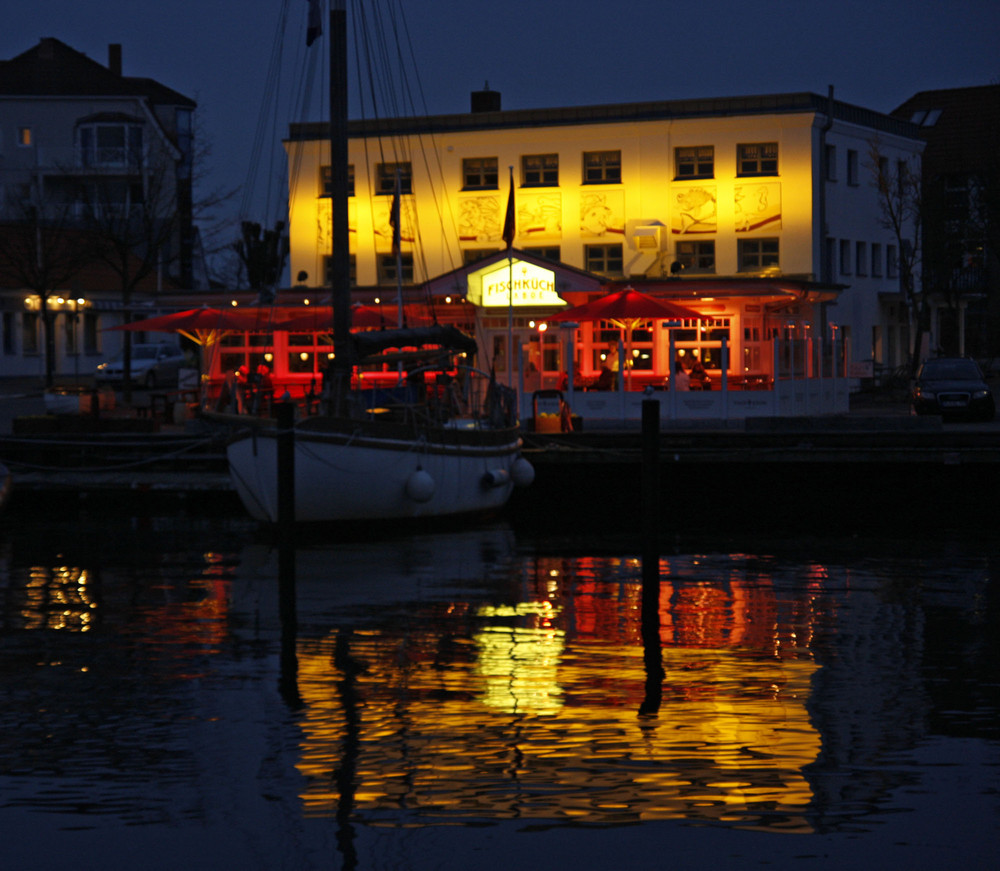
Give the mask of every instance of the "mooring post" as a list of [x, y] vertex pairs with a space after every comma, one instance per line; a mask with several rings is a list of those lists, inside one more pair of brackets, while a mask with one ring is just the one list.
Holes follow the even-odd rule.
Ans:
[[642, 540], [642, 593], [641, 620], [646, 678], [645, 698], [640, 706], [640, 714], [649, 716], [657, 714], [662, 696], [662, 683], [664, 675], [660, 643], [659, 591], [660, 587], [659, 565], [660, 493], [659, 452], [660, 424], [660, 402], [654, 399], [642, 401], [642, 464], [641, 468]]

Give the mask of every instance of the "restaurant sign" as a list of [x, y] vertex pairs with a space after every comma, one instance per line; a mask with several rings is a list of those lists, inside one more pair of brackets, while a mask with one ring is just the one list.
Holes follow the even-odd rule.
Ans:
[[531, 263], [515, 260], [512, 265], [503, 262], [494, 269], [481, 275], [481, 299], [479, 304], [485, 307], [513, 306], [517, 307], [562, 305], [566, 303], [557, 295], [555, 288], [555, 276], [554, 272]]

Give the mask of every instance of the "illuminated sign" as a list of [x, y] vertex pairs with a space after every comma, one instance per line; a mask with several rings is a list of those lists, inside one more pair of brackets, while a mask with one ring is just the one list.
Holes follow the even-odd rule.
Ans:
[[565, 301], [558, 296], [555, 289], [555, 276], [553, 271], [522, 261], [515, 261], [512, 267], [504, 262], [495, 269], [482, 275], [482, 290], [481, 305], [485, 307], [494, 306], [519, 306], [564, 305]]

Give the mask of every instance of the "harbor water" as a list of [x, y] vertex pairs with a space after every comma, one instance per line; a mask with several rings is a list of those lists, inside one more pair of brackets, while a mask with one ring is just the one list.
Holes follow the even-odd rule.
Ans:
[[82, 507], [10, 510], [0, 520], [0, 812], [2, 869], [359, 869], [662, 868], [993, 868], [1000, 839], [1000, 546], [983, 534], [837, 536], [669, 538], [658, 557], [655, 613], [643, 593], [643, 547], [627, 529], [587, 535], [500, 523], [436, 533], [403, 531], [383, 538], [300, 536], [293, 551], [281, 549], [243, 515], [180, 508], [143, 516]]

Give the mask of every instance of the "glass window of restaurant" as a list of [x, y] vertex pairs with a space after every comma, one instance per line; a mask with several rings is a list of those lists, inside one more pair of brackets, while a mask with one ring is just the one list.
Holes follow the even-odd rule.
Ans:
[[261, 365], [265, 365], [273, 371], [275, 354], [274, 337], [268, 333], [233, 332], [225, 335], [219, 340], [219, 368], [223, 376], [236, 371], [241, 366], [246, 364], [252, 373]]
[[[701, 360], [705, 368], [717, 370], [722, 367], [722, 341], [725, 340], [732, 351], [731, 320], [729, 316], [683, 319], [678, 327], [672, 327], [675, 355], [689, 367], [696, 358]], [[670, 329], [660, 329], [659, 352], [663, 362], [657, 368], [665, 372], [668, 368], [669, 340]]]

